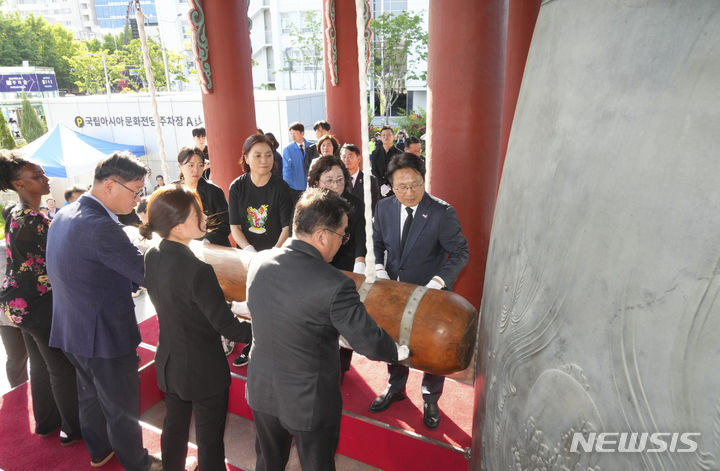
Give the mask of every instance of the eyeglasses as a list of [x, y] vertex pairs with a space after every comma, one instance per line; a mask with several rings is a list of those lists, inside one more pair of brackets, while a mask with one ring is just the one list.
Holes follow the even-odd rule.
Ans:
[[341, 244], [344, 245], [350, 240], [350, 235], [349, 233], [341, 234], [334, 231], [328, 228], [324, 228], [324, 230], [328, 231], [336, 235], [340, 236], [342, 240]]
[[343, 177], [333, 180], [320, 180], [321, 184], [327, 187], [338, 186], [343, 186], [345, 182], [345, 181], [344, 177]]
[[134, 194], [134, 198], [141, 198], [143, 191], [143, 189], [136, 191], [130, 188], [124, 184], [115, 179], [111, 178], [109, 178], [113, 181], [129, 191]]
[[393, 189], [396, 192], [405, 192], [409, 190], [413, 190], [420, 188], [424, 186], [424, 182], [420, 182], [412, 185], [402, 185], [394, 186]]

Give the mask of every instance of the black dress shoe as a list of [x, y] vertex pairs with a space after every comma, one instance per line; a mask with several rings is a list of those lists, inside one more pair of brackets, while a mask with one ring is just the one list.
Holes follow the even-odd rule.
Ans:
[[233, 361], [232, 365], [235, 367], [241, 367], [248, 364], [249, 360], [248, 354], [242, 353]]
[[379, 395], [370, 405], [369, 410], [373, 412], [380, 412], [385, 410], [389, 408], [392, 403], [398, 401], [405, 399], [406, 395], [405, 391], [395, 392], [388, 390], [386, 390], [383, 394]]
[[430, 429], [435, 429], [439, 426], [441, 415], [438, 407], [436, 403], [424, 403], [424, 415], [423, 420], [426, 427]]
[[114, 455], [114, 451], [111, 450], [109, 453], [104, 456], [103, 456], [96, 458], [92, 458], [90, 463], [91, 467], [98, 468], [103, 466], [110, 461]]
[[68, 436], [64, 431], [60, 431], [60, 442], [62, 446], [69, 446], [81, 440], [82, 437], [80, 435], [74, 436]]

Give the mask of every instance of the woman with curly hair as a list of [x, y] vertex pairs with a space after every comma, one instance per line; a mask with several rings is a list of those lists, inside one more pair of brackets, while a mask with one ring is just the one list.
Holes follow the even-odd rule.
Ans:
[[47, 274], [45, 258], [48, 231], [50, 220], [40, 212], [41, 197], [50, 192], [49, 181], [41, 167], [23, 158], [15, 152], [0, 149], [0, 190], [13, 190], [18, 194], [19, 202], [9, 213], [6, 222], [6, 238], [7, 251], [6, 278], [0, 291], [0, 309], [7, 318], [21, 329], [30, 360], [30, 382], [35, 422], [35, 432], [45, 437], [54, 435], [60, 427], [60, 442], [64, 447], [81, 439], [75, 369], [61, 350], [48, 346], [52, 319], [52, 288]]

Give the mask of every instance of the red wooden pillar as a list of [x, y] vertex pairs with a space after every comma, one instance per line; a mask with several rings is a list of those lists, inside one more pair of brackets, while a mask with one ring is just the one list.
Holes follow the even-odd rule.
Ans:
[[[208, 63], [210, 67], [212, 88], [210, 93], [204, 94], [202, 98], [209, 153], [211, 161], [211, 175], [213, 182], [222, 188], [227, 196], [230, 183], [244, 171], [239, 163], [242, 152], [242, 146], [247, 137], [256, 132], [256, 123], [251, 62], [251, 49], [246, 0], [203, 0], [203, 7], [208, 48]], [[188, 134], [188, 142], [192, 138]]]
[[500, 161], [498, 176], [498, 182], [501, 177], [511, 129], [527, 57], [536, 21], [540, 10], [541, 0], [509, 0], [506, 58], [504, 102], [503, 107], [501, 138]]
[[465, 235], [469, 241], [470, 261], [455, 285], [454, 290], [466, 298], [476, 307], [480, 306], [491, 226], [496, 198], [505, 67], [505, 38], [507, 0], [430, 0], [429, 16], [428, 87], [428, 135], [427, 150], [429, 165], [429, 189], [431, 193], [453, 205], [457, 211]]
[[[359, 111], [359, 96], [357, 35], [355, 2], [350, 0], [341, 0], [337, 1], [323, 0], [323, 11], [324, 51], [325, 64], [324, 68], [325, 86], [326, 120], [331, 124], [331, 133], [336, 136], [340, 144], [349, 143], [362, 147], [361, 136], [361, 125]], [[333, 36], [336, 41], [333, 48]], [[334, 10], [334, 23], [332, 20]]]

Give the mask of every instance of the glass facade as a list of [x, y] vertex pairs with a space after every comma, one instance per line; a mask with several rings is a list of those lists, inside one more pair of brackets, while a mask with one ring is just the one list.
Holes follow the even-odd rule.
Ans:
[[[126, 0], [95, 0], [95, 8], [98, 25], [102, 28], [115, 29], [119, 29], [124, 28], [128, 17], [128, 8], [129, 2]], [[142, 10], [146, 18], [146, 25], [157, 25], [157, 14], [154, 0], [140, 0]], [[133, 6], [129, 13], [129, 19], [135, 19], [135, 10]]]

